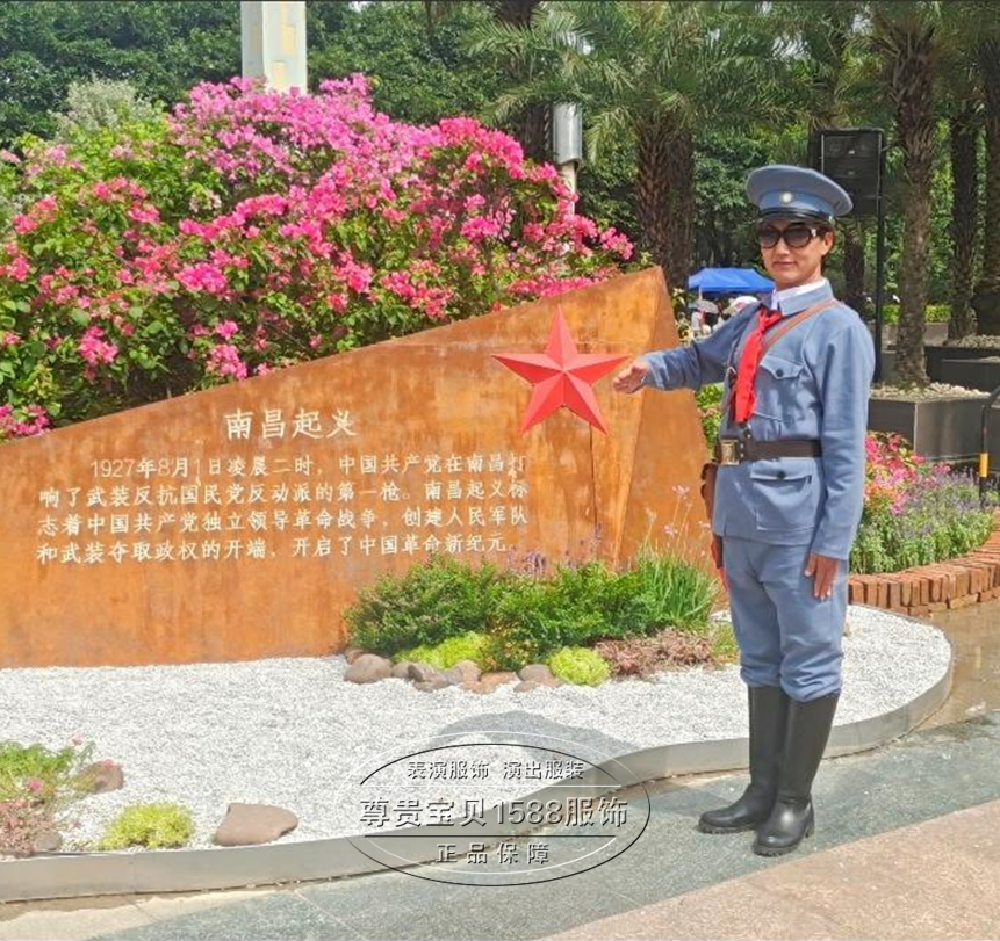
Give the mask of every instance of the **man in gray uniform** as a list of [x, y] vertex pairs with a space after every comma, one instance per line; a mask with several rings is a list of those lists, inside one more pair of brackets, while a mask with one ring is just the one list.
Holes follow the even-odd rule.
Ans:
[[768, 856], [788, 853], [814, 831], [811, 786], [827, 743], [841, 689], [842, 637], [848, 601], [848, 559], [863, 507], [866, 424], [875, 353], [869, 332], [856, 312], [836, 300], [822, 272], [823, 259], [834, 245], [833, 218], [851, 211], [848, 193], [821, 173], [799, 167], [769, 166], [753, 171], [747, 181], [748, 197], [759, 210], [757, 234], [765, 266], [777, 285], [768, 304], [749, 304], [708, 338], [684, 348], [650, 353], [634, 361], [614, 380], [617, 391], [697, 389], [705, 383], [726, 383], [712, 524], [718, 556], [730, 596], [734, 628], [741, 651], [741, 675], [749, 690], [750, 785], [734, 805], [702, 814], [698, 828], [711, 834], [757, 829], [754, 851]]

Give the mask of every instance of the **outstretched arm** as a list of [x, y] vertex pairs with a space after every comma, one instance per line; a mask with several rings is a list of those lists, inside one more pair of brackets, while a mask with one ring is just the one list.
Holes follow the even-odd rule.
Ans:
[[733, 345], [737, 342], [756, 307], [750, 306], [733, 317], [707, 338], [693, 342], [689, 346], [646, 354], [643, 358], [649, 366], [643, 385], [666, 391], [685, 387], [696, 390], [704, 385], [723, 381], [727, 364]]

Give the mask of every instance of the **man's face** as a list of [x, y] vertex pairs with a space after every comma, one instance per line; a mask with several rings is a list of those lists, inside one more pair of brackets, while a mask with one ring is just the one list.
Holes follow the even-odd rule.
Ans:
[[791, 218], [770, 217], [757, 223], [757, 233], [765, 267], [779, 289], [793, 287], [820, 279], [822, 258], [833, 248], [834, 238], [832, 231], [824, 231], [819, 222]]

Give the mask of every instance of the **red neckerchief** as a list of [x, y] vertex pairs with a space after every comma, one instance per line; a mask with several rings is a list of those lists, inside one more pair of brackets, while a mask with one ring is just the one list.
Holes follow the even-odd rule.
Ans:
[[782, 313], [778, 310], [774, 310], [761, 306], [758, 311], [758, 320], [754, 329], [750, 334], [743, 350], [736, 379], [734, 401], [734, 420], [738, 423], [747, 422], [754, 411], [755, 403], [755, 378], [763, 354], [762, 345], [764, 333], [772, 326], [782, 319]]

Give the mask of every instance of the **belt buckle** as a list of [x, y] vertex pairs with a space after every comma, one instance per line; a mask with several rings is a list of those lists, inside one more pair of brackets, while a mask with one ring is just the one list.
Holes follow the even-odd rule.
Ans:
[[734, 465], [740, 463], [740, 446], [741, 442], [737, 439], [719, 439], [719, 461], [720, 465]]

